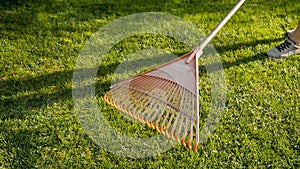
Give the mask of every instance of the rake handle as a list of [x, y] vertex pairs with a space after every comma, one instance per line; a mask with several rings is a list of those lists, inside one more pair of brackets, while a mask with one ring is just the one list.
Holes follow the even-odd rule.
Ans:
[[232, 16], [241, 6], [245, 1], [246, 0], [240, 0], [233, 8], [223, 19], [213, 30], [205, 39], [200, 45], [201, 46], [197, 47], [186, 61], [186, 64], [189, 64], [194, 57], [194, 56], [198, 57], [195, 59], [197, 59], [203, 54], [202, 49], [207, 46], [207, 45], [218, 32], [227, 22]]

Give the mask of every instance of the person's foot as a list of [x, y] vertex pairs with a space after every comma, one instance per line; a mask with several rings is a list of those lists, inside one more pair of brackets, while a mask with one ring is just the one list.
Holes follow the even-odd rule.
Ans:
[[293, 34], [294, 34], [295, 30], [289, 30], [286, 32], [286, 36], [290, 38]]
[[292, 55], [299, 54], [300, 54], [300, 46], [297, 46], [295, 43], [295, 42], [288, 38], [286, 41], [274, 48], [266, 52], [266, 55], [273, 58], [278, 59], [282, 58], [286, 58]]

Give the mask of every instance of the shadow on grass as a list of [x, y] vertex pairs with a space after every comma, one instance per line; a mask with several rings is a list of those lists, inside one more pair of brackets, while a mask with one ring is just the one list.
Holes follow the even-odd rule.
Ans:
[[[43, 108], [47, 106], [51, 106], [53, 103], [69, 101], [72, 97], [72, 88], [67, 87], [64, 85], [72, 81], [73, 70], [65, 70], [62, 71], [46, 74], [35, 77], [28, 76], [18, 79], [9, 79], [0, 81], [0, 92], [3, 94], [1, 98], [0, 111], [1, 109], [0, 120], [5, 121], [11, 119], [25, 119], [33, 114], [29, 114], [31, 110]], [[38, 147], [46, 145], [38, 145], [38, 139], [45, 137], [45, 131], [47, 136], [47, 137], [51, 137], [52, 145], [57, 145], [61, 144], [54, 130], [47, 129], [47, 131], [36, 129], [20, 129], [12, 131], [7, 127], [0, 125], [2, 134], [8, 144], [6, 144], [6, 151], [14, 155], [10, 163], [14, 167], [34, 168], [34, 164], [39, 160], [39, 162], [43, 160], [42, 156], [39, 152]], [[223, 62], [223, 68], [228, 68], [250, 63], [258, 60], [262, 60], [266, 58], [263, 54], [259, 53], [253, 56], [239, 59], [232, 62]], [[103, 66], [99, 66], [98, 72], [98, 76], [103, 77], [114, 72], [114, 71], [120, 63], [114, 63]], [[263, 40], [246, 44], [237, 44], [225, 47], [221, 50], [235, 50], [239, 49], [241, 45], [245, 45], [247, 47], [251, 46], [253, 47], [259, 44], [268, 43], [275, 40]], [[102, 88], [97, 92], [100, 97], [109, 89], [110, 82], [96, 84], [96, 88]], [[56, 89], [52, 91], [38, 92], [31, 95], [30, 92], [40, 91], [53, 87]], [[81, 71], [89, 71], [88, 69]]]
[[[28, 76], [24, 78], [16, 79], [0, 80], [0, 90], [2, 94], [0, 109], [2, 112], [0, 115], [0, 120], [15, 119], [23, 119], [27, 116], [31, 116], [30, 110], [34, 110], [50, 106], [54, 103], [69, 101], [72, 97], [72, 87], [65, 85], [68, 83], [70, 84], [72, 79], [73, 69], [68, 71], [63, 71], [42, 75], [35, 77]], [[108, 85], [102, 85], [107, 87]], [[69, 108], [72, 109], [72, 107]]]
[[[190, 0], [182, 2], [176, 2], [168, 0], [151, 0], [147, 1], [125, 0], [120, 1], [118, 0], [106, 0], [99, 2], [84, 0], [79, 2], [75, 0], [66, 1], [46, 0], [41, 1], [37, 0], [0, 0], [0, 14], [1, 22], [6, 24], [1, 26], [4, 30], [11, 31], [19, 31], [24, 33], [28, 33], [28, 30], [24, 30], [25, 27], [30, 28], [34, 24], [40, 26], [46, 26], [48, 22], [55, 22], [55, 20], [60, 19], [66, 23], [70, 21], [75, 21], [79, 22], [102, 18], [113, 16], [124, 16], [135, 13], [146, 12], [163, 12], [173, 14], [182, 17], [187, 14], [191, 14], [192, 15], [202, 13], [226, 13], [234, 6], [235, 2], [225, 3], [221, 0], [217, 1], [197, 0]], [[252, 9], [255, 4], [255, 10], [273, 10], [273, 6], [269, 4], [274, 4], [275, 2], [246, 2], [242, 8], [251, 7]], [[286, 2], [276, 1], [276, 5], [279, 7], [283, 6], [291, 10], [286, 10], [286, 12], [294, 14], [295, 13], [294, 4], [293, 2], [288, 3]], [[54, 17], [46, 22], [39, 17], [39, 15], [44, 13], [49, 14], [58, 14], [59, 18]], [[277, 14], [284, 19], [285, 14]], [[53, 27], [60, 28], [58, 24]], [[214, 19], [220, 20], [220, 18], [210, 18]]]
[[[278, 42], [282, 41], [283, 43], [284, 38], [279, 38], [275, 39], [264, 39], [251, 42], [247, 43], [237, 43], [233, 45], [229, 45], [225, 46], [216, 47], [216, 50], [221, 54], [224, 52], [229, 51], [233, 51], [246, 48], [249, 47], [254, 47], [261, 44], [269, 44], [274, 42]], [[268, 58], [265, 54], [266, 51], [263, 51], [265, 52], [255, 54], [254, 56], [243, 58], [237, 59], [236, 61], [230, 62], [224, 62], [222, 63], [224, 68], [228, 68], [241, 65], [241, 64], [245, 64], [259, 60], [263, 60]]]
[[[14, 168], [34, 168], [36, 163], [52, 163], [56, 161], [55, 152], [51, 153], [47, 161], [44, 161], [40, 148], [43, 147], [48, 147], [54, 150], [56, 145], [63, 144], [57, 136], [57, 131], [48, 126], [39, 128], [20, 128], [11, 130], [9, 126], [4, 126], [0, 125], [1, 133], [6, 143], [4, 148], [9, 154], [13, 154], [9, 163]], [[35, 114], [29, 114], [33, 108], [38, 110], [47, 106], [51, 106], [53, 103], [69, 101], [72, 97], [72, 89], [68, 88], [64, 88], [51, 93], [44, 93], [36, 95], [31, 95], [21, 96], [17, 98], [10, 97], [1, 101], [0, 111], [1, 109], [0, 119], [4, 121], [11, 119], [15, 119], [20, 120], [25, 119]], [[27, 85], [32, 87], [32, 82], [36, 84], [33, 90], [41, 88], [59, 85], [61, 83], [66, 81], [71, 82], [72, 71], [64, 71], [45, 75], [29, 79], [21, 79], [14, 81], [9, 81], [5, 86], [9, 91], [9, 86], [15, 83], [21, 83], [23, 87]], [[265, 58], [260, 54], [254, 55], [256, 56], [240, 59], [234, 62], [224, 63], [224, 68], [232, 67]], [[108, 90], [109, 82], [105, 84], [100, 83], [102, 91], [100, 91], [101, 95]], [[112, 73], [117, 64], [115, 65], [110, 65], [108, 71], [101, 73], [102, 75]], [[47, 86], [41, 85], [48, 81]], [[99, 69], [107, 69], [107, 67], [100, 67]], [[12, 91], [14, 93], [21, 92], [23, 91]], [[92, 140], [86, 136], [90, 143]], [[49, 81], [49, 79], [56, 79], [52, 81]], [[3, 85], [3, 80], [1, 83], [1, 88]], [[72, 106], [68, 109], [72, 110]], [[50, 141], [49, 145], [46, 144]], [[43, 83], [37, 83], [43, 81]], [[50, 125], [56, 125], [55, 123]], [[46, 138], [47, 142], [44, 142]]]
[[[234, 3], [223, 5], [222, 1], [192, 0], [176, 3], [172, 1], [167, 1], [151, 0], [146, 2], [129, 0], [121, 1], [102, 1], [99, 3], [91, 3], [87, 1], [84, 3], [73, 1], [67, 1], [47, 0], [43, 1], [29, 0], [0, 0], [0, 36], [13, 36], [10, 34], [26, 34], [31, 33], [35, 35], [40, 31], [50, 30], [54, 32], [63, 29], [69, 31], [77, 31], [78, 25], [81, 22], [110, 16], [117, 17], [139, 12], [164, 12], [182, 16], [186, 14], [209, 13], [219, 12], [226, 13], [231, 9]], [[38, 110], [47, 106], [51, 106], [55, 103], [69, 101], [72, 97], [72, 89], [65, 84], [71, 83], [73, 70], [64, 70], [34, 77], [28, 76], [16, 79], [0, 80], [0, 91], [1, 95], [0, 102], [0, 121], [21, 120], [33, 115], [31, 110]], [[9, 163], [14, 168], [34, 168], [37, 160], [43, 161], [39, 148], [43, 146], [53, 147], [61, 144], [57, 138], [56, 131], [50, 129], [45, 131], [38, 128], [33, 129], [29, 128], [23, 129], [16, 126], [17, 130], [11, 130], [10, 126], [5, 126], [1, 122], [1, 137], [4, 137], [5, 151], [13, 156]], [[253, 56], [239, 59], [232, 62], [227, 62], [223, 63], [224, 68], [228, 68], [245, 64], [267, 58], [262, 54], [257, 54]], [[265, 44], [275, 41], [274, 40], [262, 40], [244, 44], [235, 44], [231, 46], [225, 46], [217, 47], [220, 53], [230, 50], [237, 50], [244, 46], [255, 46], [259, 44]], [[119, 63], [115, 63], [99, 67], [100, 72], [99, 77], [112, 73]], [[39, 142], [38, 139], [46, 137], [45, 134], [51, 137], [52, 145], [42, 145], [43, 141]], [[59, 18], [50, 18], [47, 22], [39, 17], [44, 13], [53, 15], [58, 14]], [[272, 1], [262, 1], [260, 5], [261, 9], [268, 8], [271, 12], [274, 5], [265, 5], [265, 3], [275, 3]], [[110, 82], [100, 84], [103, 91], [99, 91], [99, 95], [108, 90]], [[285, 3], [282, 1], [275, 1], [278, 3]], [[294, 9], [293, 14], [296, 13], [294, 7], [289, 9]], [[53, 25], [47, 27], [48, 22]], [[75, 25], [69, 25], [75, 21]], [[291, 5], [298, 2], [288, 3]], [[200, 4], [196, 8], [195, 4]], [[282, 18], [286, 17], [283, 14]], [[5, 31], [9, 32], [6, 35]]]
[[[2, 120], [9, 119], [22, 119], [27, 116], [28, 110], [37, 109], [47, 106], [60, 101], [66, 101], [72, 98], [72, 88], [67, 86], [66, 84], [71, 83], [72, 80], [73, 70], [66, 70], [42, 75], [36, 77], [28, 76], [18, 79], [0, 80], [0, 90], [2, 94], [1, 103], [1, 109], [4, 110], [0, 115]], [[263, 53], [259, 53], [253, 56], [239, 59], [232, 62], [223, 62], [223, 68], [228, 68], [232, 67], [237, 66], [258, 60], [262, 60], [267, 58]], [[221, 49], [221, 53], [227, 50], [237, 50], [242, 47], [240, 46], [253, 47], [259, 44], [268, 43], [275, 40], [262, 40], [257, 42], [238, 44], [231, 46], [217, 47]], [[99, 65], [97, 77], [103, 77], [114, 72], [120, 63], [113, 63], [103, 66], [104, 65]], [[96, 91], [99, 96], [104, 94], [108, 89], [111, 83], [109, 80], [108, 82], [104, 83], [100, 82], [101, 84], [96, 83]], [[140, 62], [147, 63], [158, 63], [157, 59], [161, 58], [163, 56], [158, 56], [155, 58], [146, 58], [146, 60], [141, 59], [137, 60], [125, 64], [129, 65], [132, 64], [138, 65], [136, 64]], [[205, 68], [200, 66], [201, 73], [205, 73]], [[91, 71], [86, 69], [81, 71]], [[177, 55], [181, 55], [183, 53], [178, 53]], [[90, 77], [84, 77], [87, 78], [92, 78]]]
[[252, 40], [254, 41], [248, 42], [235, 43], [232, 45], [216, 46], [214, 46], [215, 48], [218, 52], [219, 53], [221, 53], [229, 51], [233, 51], [243, 49], [249, 47], [256, 47], [258, 45], [267, 44], [271, 44], [271, 43], [284, 41], [284, 37], [280, 38], [272, 39], [270, 39]]

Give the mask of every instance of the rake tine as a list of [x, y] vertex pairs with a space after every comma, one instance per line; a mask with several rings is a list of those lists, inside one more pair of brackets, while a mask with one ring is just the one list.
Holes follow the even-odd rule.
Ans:
[[[139, 120], [138, 116], [135, 116], [137, 115], [132, 112], [135, 112], [136, 108], [137, 108], [136, 105], [137, 104], [141, 102], [146, 98], [142, 97], [139, 97], [139, 94], [136, 92], [132, 92], [131, 98], [134, 97], [138, 98], [135, 100], [134, 99], [134, 103], [133, 103], [129, 101], [127, 101], [131, 103], [129, 103], [129, 107], [127, 109], [127, 114], [129, 114], [138, 120]], [[126, 105], [123, 106], [126, 107]], [[132, 109], [133, 109], [133, 111], [131, 111]]]
[[[194, 120], [192, 119], [190, 119], [190, 137], [188, 141], [187, 146], [190, 150], [191, 148], [191, 142], [193, 138], [193, 132]], [[192, 101], [191, 105], [191, 109], [194, 110], [195, 110], [195, 99], [190, 100]], [[192, 112], [192, 117], [195, 117], [194, 111], [190, 111]]]
[[[146, 94], [144, 94], [147, 99], [147, 100], [148, 101], [143, 104], [146, 105], [150, 103], [151, 103], [151, 99], [148, 98]], [[157, 79], [153, 78], [149, 80], [149, 82], [150, 84], [155, 83]], [[147, 112], [145, 110], [141, 115], [142, 119], [143, 118], [145, 113]], [[159, 81], [159, 84], [163, 83], [163, 81]], [[138, 115], [142, 112], [140, 111], [136, 114]], [[150, 78], [152, 77], [148, 77], [146, 76], [144, 77]]]
[[175, 111], [172, 111], [171, 117], [170, 117], [167, 125], [165, 129], [165, 133], [169, 136], [170, 136], [168, 132], [168, 130], [170, 126], [175, 113]]
[[[185, 141], [185, 137], [186, 137], [188, 133], [188, 129], [189, 123], [188, 124], [189, 120], [189, 119], [190, 118], [186, 117], [185, 126], [184, 125], [185, 129], [184, 127], [184, 133], [181, 139], [181, 141], [182, 145], [186, 146]], [[191, 110], [192, 111], [193, 110], [191, 105], [189, 104], [188, 106], [190, 111]]]
[[[150, 119], [151, 125], [152, 123], [152, 122], [156, 116], [158, 112], [156, 109], [156, 112], [154, 108], [158, 106], [159, 107], [163, 107], [158, 105], [160, 104], [159, 103], [157, 100], [157, 104], [154, 106], [153, 111], [152, 111], [148, 114], [147, 119]], [[168, 83], [166, 83], [162, 86], [161, 90], [166, 91], [168, 86]], [[150, 118], [153, 112], [155, 112], [151, 119]], [[164, 105], [163, 108], [164, 107], [165, 107]], [[161, 108], [157, 108], [159, 109]]]
[[[176, 89], [176, 87], [172, 82], [171, 87], [168, 88], [172, 90], [168, 93], [172, 94], [174, 90], [175, 92]], [[162, 116], [165, 112], [165, 111], [162, 111], [155, 123], [156, 125], [156, 127], [159, 122]], [[168, 97], [167, 100], [167, 102], [170, 102], [171, 100], [169, 99], [173, 97]], [[164, 121], [166, 120], [164, 119], [162, 124], [160, 125], [163, 126], [165, 122]], [[166, 109], [168, 107], [166, 104], [164, 109]], [[162, 127], [160, 127], [160, 131], [162, 132]], [[167, 110], [168, 111], [167, 116], [169, 112], [168, 110], [170, 109], [170, 108]]]
[[[176, 118], [173, 124], [173, 128], [170, 133], [170, 136], [173, 136], [173, 133], [176, 128], [178, 119], [180, 115], [180, 113], [178, 113]], [[185, 91], [182, 87], [179, 93], [179, 96], [185, 96], [184, 95], [185, 93]], [[167, 130], [171, 124], [172, 119], [174, 114], [176, 113], [174, 112], [173, 111], [172, 117], [169, 121], [169, 123], [167, 127]], [[179, 106], [180, 108], [182, 103], [182, 97], [180, 97], [181, 99], [181, 100], [178, 100], [178, 104], [180, 101], [180, 106]], [[184, 99], [186, 97], [183, 97], [183, 98]], [[181, 109], [180, 111], [182, 111]]]
[[194, 123], [195, 122], [191, 121], [190, 132], [190, 137], [188, 141], [187, 147], [190, 149], [191, 149], [191, 142], [193, 138], [193, 129]]
[[[181, 114], [179, 113], [178, 113], [174, 123], [173, 126], [172, 131], [171, 129], [170, 135], [173, 136], [173, 134], [176, 129], [178, 120]], [[186, 96], [184, 95], [188, 92], [187, 91], [183, 89], [183, 94], [181, 95]], [[184, 99], [185, 101], [186, 97], [185, 97], [184, 96], [182, 101], [183, 102]], [[180, 106], [183, 107], [181, 105], [185, 105], [186, 104], [181, 103]], [[185, 111], [184, 108], [183, 111]]]
[[177, 133], [175, 137], [178, 143], [180, 143], [179, 137], [182, 129], [183, 121], [185, 117], [183, 116], [181, 116], [181, 119], [179, 128]]
[[[170, 94], [167, 99], [167, 103], [171, 102], [171, 100], [169, 100], [173, 97], [169, 96], [175, 91], [176, 91], [176, 85], [172, 84], [171, 83], [171, 88], [170, 86], [168, 90], [170, 90], [170, 89], [172, 90], [167, 93], [171, 93]], [[164, 113], [163, 111], [159, 116], [156, 122], [157, 124], [159, 122], [161, 118]], [[166, 106], [167, 108], [167, 105]], [[154, 119], [154, 116], [153, 117]]]
[[171, 131], [169, 134], [170, 136], [174, 137], [174, 132], [176, 129], [178, 120], [181, 114], [179, 113], [178, 113], [175, 119], [172, 130]]
[[[167, 115], [164, 119], [162, 124], [160, 125], [163, 126], [167, 119], [171, 110], [172, 109], [173, 109], [171, 106], [170, 108]], [[176, 93], [174, 95], [176, 96], [180, 91], [181, 90], [177, 88], [181, 87], [177, 85], [175, 89]], [[169, 122], [165, 130], [166, 132], [168, 128], [170, 122]], [[173, 97], [174, 98], [169, 101], [173, 103], [175, 101], [173, 99], [175, 98]], [[171, 120], [172, 119], [174, 111], [173, 112], [171, 116]]]
[[[122, 97], [123, 96], [128, 96], [123, 94], [126, 93], [127, 93], [128, 89], [126, 90], [122, 90], [122, 85], [118, 84], [120, 85], [114, 85], [115, 89], [114, 87], [113, 91], [118, 91], [113, 93], [117, 93], [118, 94], [114, 94], [115, 101], [114, 103], [111, 99], [111, 103], [114, 105], [117, 105], [118, 100], [122, 100], [121, 101], [121, 102], [120, 106], [116, 106], [117, 107], [121, 107], [121, 106], [123, 107], [126, 109], [120, 108], [118, 108], [122, 111], [128, 114], [132, 117], [135, 117], [137, 120], [136, 116], [134, 116], [133, 112], [135, 111], [130, 111], [130, 109], [134, 108], [135, 105], [138, 104], [139, 101], [141, 101], [141, 99], [146, 99], [143, 97], [144, 98], [137, 97], [140, 98], [140, 99], [134, 101], [134, 104], [128, 104], [130, 105], [129, 108], [126, 108], [124, 100], [128, 101], [128, 98], [124, 97], [126, 98]], [[131, 92], [133, 91], [129, 92], [134, 96], [139, 94], [135, 91]], [[136, 106], [134, 110], [138, 109], [138, 107], [137, 108]], [[121, 87], [121, 93], [120, 91], [119, 87], [120, 89]], [[120, 97], [121, 95], [121, 99], [120, 98], [119, 95]], [[128, 82], [127, 80], [126, 82]], [[124, 89], [126, 89], [125, 87]]]
[[181, 139], [181, 144], [184, 146], [186, 146], [185, 141], [185, 137], [187, 136], [188, 130], [188, 123], [189, 125], [188, 120], [189, 122], [188, 118], [185, 119], [186, 121], [184, 128], [184, 133]]
[[[199, 86], [198, 75], [199, 71], [198, 64], [198, 60], [202, 53], [203, 49], [229, 19], [246, 0], [241, 0], [236, 5], [217, 26], [204, 40], [199, 46], [188, 53], [171, 61], [132, 78], [118, 83], [111, 86], [110, 91], [105, 94], [104, 99], [108, 104], [137, 119], [160, 132], [174, 138], [173, 134], [177, 133], [175, 139], [183, 145], [191, 149], [191, 143], [194, 143], [194, 151], [196, 151], [199, 141]], [[166, 98], [164, 101], [160, 91], [166, 92]], [[179, 77], [176, 82], [174, 79], [175, 75]], [[178, 71], [179, 69], [183, 68], [183, 71]], [[182, 67], [183, 64], [188, 67]], [[196, 86], [191, 86], [190, 84], [194, 84]], [[188, 140], [185, 138], [189, 136]], [[193, 139], [197, 140], [194, 142]]]
[[152, 127], [152, 124], [151, 126], [152, 122], [150, 120], [149, 122], [149, 117], [152, 113], [152, 112], [156, 111], [154, 109], [158, 106], [159, 102], [155, 100], [151, 102], [150, 101], [150, 105], [149, 108], [150, 106], [148, 114], [146, 118], [146, 124], [150, 127]]
[[[185, 116], [182, 116], [181, 118], [180, 125], [178, 131], [176, 135], [176, 139], [180, 144], [179, 136], [180, 136], [183, 124], [183, 123]], [[190, 104], [186, 104], [182, 105], [184, 106], [183, 110], [187, 112], [189, 112], [189, 110]], [[191, 97], [188, 97], [186, 98], [187, 102], [188, 103], [190, 102]], [[192, 94], [188, 92], [187, 91], [188, 96], [189, 96]]]

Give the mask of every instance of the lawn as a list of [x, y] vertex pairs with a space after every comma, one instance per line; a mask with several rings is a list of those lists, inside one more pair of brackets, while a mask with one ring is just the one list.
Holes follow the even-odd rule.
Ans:
[[[0, 133], [0, 168], [300, 168], [300, 57], [296, 55], [282, 61], [265, 57], [264, 52], [284, 41], [285, 31], [296, 28], [299, 18], [300, 2], [290, 0], [248, 0], [215, 37], [212, 43], [221, 59], [223, 65], [227, 89], [225, 110], [216, 129], [206, 142], [199, 145], [197, 153], [177, 144], [168, 150], [149, 157], [139, 158], [132, 158], [118, 155], [103, 148], [94, 141], [83, 128], [74, 109], [74, 103], [72, 95], [72, 80], [77, 58], [90, 37], [96, 32], [113, 21], [132, 14], [144, 12], [159, 12], [179, 17], [194, 25], [205, 34], [209, 33], [234, 5], [236, 1], [224, 0], [209, 1], [205, 0], [161, 1], [156, 0], [142, 1], [125, 0], [121, 1], [69, 0], [65, 1], [57, 0], [0, 0]], [[157, 48], [179, 55], [189, 51], [190, 47], [173, 38], [160, 35], [146, 34], [127, 38], [114, 46], [105, 56], [99, 67], [95, 80], [99, 109], [111, 126], [117, 131], [131, 137], [148, 137], [158, 135], [151, 128], [126, 118], [116, 110], [104, 103], [103, 98], [113, 80], [113, 75], [118, 66], [128, 59], [128, 56], [141, 49]], [[201, 117], [205, 118], [210, 107], [210, 94], [211, 86], [208, 81], [209, 73], [204, 68], [200, 70]]]

